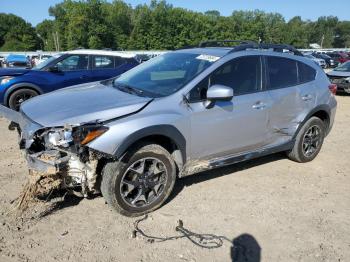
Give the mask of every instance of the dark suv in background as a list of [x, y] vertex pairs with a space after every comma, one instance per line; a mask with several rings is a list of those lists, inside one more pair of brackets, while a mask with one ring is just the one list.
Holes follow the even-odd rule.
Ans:
[[18, 110], [22, 102], [32, 97], [45, 93], [69, 86], [108, 79], [119, 75], [125, 72], [139, 64], [136, 55], [129, 53], [112, 51], [90, 50], [77, 50], [55, 55], [32, 69], [27, 68], [0, 69], [0, 103], [13, 109]]
[[338, 66], [339, 62], [337, 61], [336, 61], [328, 55], [323, 53], [317, 53], [316, 52], [312, 53], [313, 56], [320, 59], [324, 59], [326, 63], [326, 68], [333, 68], [337, 66]]

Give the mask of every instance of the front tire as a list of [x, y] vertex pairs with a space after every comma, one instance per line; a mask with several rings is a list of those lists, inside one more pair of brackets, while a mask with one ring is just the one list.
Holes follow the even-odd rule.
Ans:
[[318, 154], [322, 147], [325, 135], [325, 125], [323, 121], [317, 117], [312, 117], [306, 121], [300, 130], [297, 136], [293, 149], [289, 152], [287, 154], [290, 159], [297, 162], [302, 163], [308, 162], [313, 160]]
[[113, 207], [117, 211], [123, 215], [132, 217], [141, 215], [153, 211], [161, 206], [169, 196], [174, 186], [176, 178], [176, 168], [175, 163], [169, 152], [158, 144], [144, 145], [129, 151], [121, 161], [110, 162], [106, 164], [102, 172], [101, 192], [107, 203]]
[[9, 108], [10, 108], [16, 111], [19, 111], [21, 104], [25, 101], [29, 99], [38, 95], [39, 94], [35, 91], [31, 89], [23, 88], [25, 89], [20, 89], [15, 91], [10, 95], [8, 105], [9, 103]]

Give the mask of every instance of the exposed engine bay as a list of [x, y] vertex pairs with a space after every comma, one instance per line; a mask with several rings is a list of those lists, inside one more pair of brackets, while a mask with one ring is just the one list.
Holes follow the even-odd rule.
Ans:
[[[31, 138], [29, 143], [22, 138], [20, 142], [20, 147], [25, 150], [26, 158], [28, 162], [29, 169], [35, 172], [45, 174], [45, 177], [55, 176], [60, 182], [58, 189], [65, 189], [76, 194], [79, 194], [84, 197], [99, 193], [97, 178], [98, 174], [97, 167], [100, 160], [106, 156], [85, 146], [89, 142], [106, 132], [108, 128], [98, 124], [87, 124], [80, 126], [67, 126], [60, 128], [49, 128], [36, 131]], [[20, 126], [18, 126], [18, 127], [21, 136]]]

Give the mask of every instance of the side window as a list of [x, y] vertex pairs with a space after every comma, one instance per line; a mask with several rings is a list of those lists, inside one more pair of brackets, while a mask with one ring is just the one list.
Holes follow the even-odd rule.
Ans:
[[83, 70], [87, 70], [88, 68], [88, 55], [72, 55], [65, 58], [56, 64], [56, 65], [60, 71], [68, 71]]
[[117, 57], [116, 55], [115, 60], [115, 68], [117, 68], [122, 65], [127, 63], [129, 64], [133, 64], [138, 63], [137, 60], [136, 60], [133, 58]]
[[316, 74], [316, 70], [309, 66], [301, 62], [298, 62], [298, 67], [299, 79], [300, 83], [310, 82], [311, 81], [315, 80]]
[[92, 65], [93, 69], [105, 69], [114, 68], [114, 58], [111, 56], [93, 56], [93, 61]]
[[297, 64], [295, 60], [279, 57], [275, 57], [269, 56], [271, 57], [267, 57], [268, 73], [270, 84], [267, 89], [275, 89], [298, 85]]
[[260, 90], [261, 86], [261, 62], [259, 56], [247, 56], [234, 59], [227, 63], [223, 65], [216, 70], [208, 77], [203, 80], [193, 89], [190, 91], [189, 98], [191, 102], [201, 101], [206, 99], [206, 94], [208, 87], [217, 84], [224, 85], [233, 88], [235, 96], [247, 94], [256, 92]]
[[227, 86], [233, 88], [235, 96], [240, 95], [246, 94], [253, 93], [260, 90], [261, 84], [261, 64], [259, 56], [247, 56], [235, 59], [227, 63], [215, 71], [212, 75], [210, 79], [210, 85], [218, 84]]
[[123, 64], [127, 63], [126, 62], [126, 59], [125, 58], [116, 56], [115, 59], [115, 68], [117, 68]]
[[206, 95], [209, 85], [209, 77], [207, 77], [204, 79], [199, 83], [190, 91], [189, 96], [189, 101], [193, 102], [197, 102], [206, 100]]

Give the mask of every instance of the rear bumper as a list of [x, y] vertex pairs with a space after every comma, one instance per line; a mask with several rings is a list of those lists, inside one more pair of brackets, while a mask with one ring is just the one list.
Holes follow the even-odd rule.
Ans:
[[334, 96], [331, 97], [330, 106], [330, 115], [329, 124], [327, 132], [327, 136], [329, 134], [333, 127], [334, 122], [337, 108], [337, 102]]

